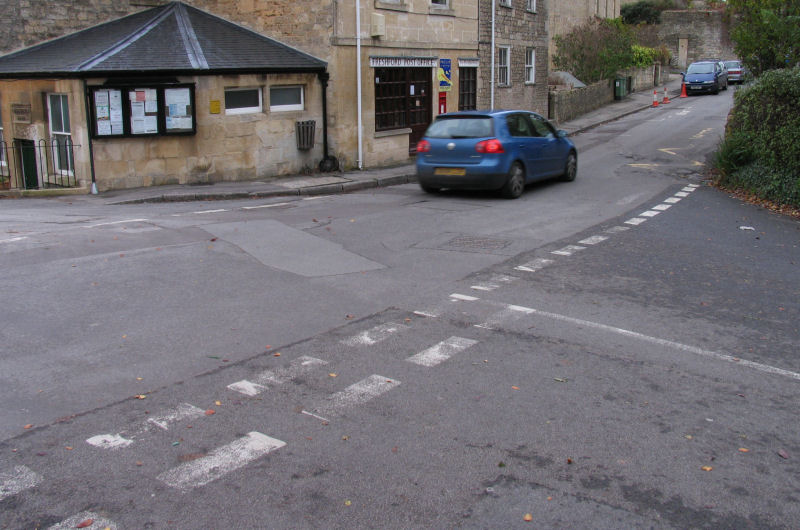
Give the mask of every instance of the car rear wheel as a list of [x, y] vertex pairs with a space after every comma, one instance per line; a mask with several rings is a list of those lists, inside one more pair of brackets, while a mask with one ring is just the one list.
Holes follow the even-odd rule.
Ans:
[[524, 170], [522, 166], [519, 162], [515, 162], [510, 169], [508, 180], [501, 190], [504, 197], [510, 199], [515, 199], [521, 196], [524, 190], [525, 185]]
[[577, 158], [575, 152], [570, 152], [566, 160], [564, 172], [561, 177], [561, 181], [570, 182], [575, 180], [577, 173]]

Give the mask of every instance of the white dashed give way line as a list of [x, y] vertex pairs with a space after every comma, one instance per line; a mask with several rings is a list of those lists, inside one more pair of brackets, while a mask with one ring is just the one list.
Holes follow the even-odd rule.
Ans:
[[42, 481], [42, 477], [25, 466], [16, 466], [10, 471], [6, 471], [0, 470], [0, 501], [6, 498], [17, 494], [27, 489], [34, 487]]
[[423, 366], [430, 367], [434, 366], [448, 359], [454, 355], [478, 343], [478, 341], [470, 339], [453, 336], [407, 359], [407, 361]]
[[255, 396], [266, 390], [268, 384], [272, 384], [276, 385], [288, 382], [316, 367], [328, 364], [327, 361], [307, 356], [302, 356], [293, 360], [288, 367], [274, 371], [268, 370], [256, 375], [252, 380], [242, 380], [228, 385], [228, 389], [250, 396]]
[[358, 346], [373, 345], [384, 340], [398, 331], [408, 327], [401, 324], [391, 323], [381, 324], [370, 329], [362, 332], [352, 337], [343, 340], [342, 343], [351, 346]]
[[170, 486], [185, 491], [207, 484], [230, 472], [241, 468], [253, 461], [265, 455], [286, 445], [285, 442], [254, 431], [241, 438], [214, 450], [206, 456], [196, 460], [190, 461], [161, 474], [156, 478]]
[[96, 447], [106, 449], [117, 449], [126, 447], [130, 445], [134, 442], [134, 438], [150, 430], [150, 426], [154, 426], [164, 430], [168, 430], [170, 425], [179, 421], [202, 417], [206, 414], [202, 409], [187, 403], [181, 403], [176, 407], [165, 411], [157, 415], [147, 418], [146, 422], [140, 426], [130, 434], [128, 438], [124, 437], [120, 434], [103, 434], [94, 436], [87, 439], [86, 442]]
[[[711, 359], [727, 362], [767, 373], [784, 376], [796, 380], [800, 380], [800, 373], [795, 372], [743, 359], [727, 354], [711, 351], [685, 344], [646, 335], [641, 333], [600, 323], [575, 318], [564, 315], [539, 310], [522, 306], [502, 304], [506, 308], [499, 312], [497, 316], [506, 315], [515, 312], [519, 312], [530, 315], [535, 315], [590, 328], [618, 334], [654, 344], [671, 348]], [[494, 320], [488, 323], [476, 325], [476, 327], [489, 327], [498, 322]]]
[[343, 409], [357, 405], [363, 404], [377, 397], [401, 384], [400, 381], [395, 380], [379, 375], [372, 375], [350, 386], [339, 392], [333, 394], [328, 398], [327, 402], [315, 411], [321, 414], [332, 415], [336, 415]]

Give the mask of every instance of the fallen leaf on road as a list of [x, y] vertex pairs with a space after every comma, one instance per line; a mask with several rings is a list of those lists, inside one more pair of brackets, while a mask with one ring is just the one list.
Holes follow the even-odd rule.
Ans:
[[94, 524], [94, 520], [90, 518], [83, 521], [77, 524], [75, 528], [87, 528], [93, 525]]
[[275, 357], [280, 357], [281, 355], [281, 353], [279, 352], [277, 352], [272, 355]]
[[701, 469], [708, 472], [713, 470], [713, 467], [709, 466], [702, 466]]
[[533, 518], [532, 514], [528, 513], [526, 513], [523, 518], [524, 521], [527, 522], [531, 522]]
[[209, 409], [205, 411], [205, 415], [208, 416], [215, 414], [215, 410], [211, 409]]
[[217, 241], [217, 238], [215, 237], [213, 238], [211, 238], [210, 241], [212, 242]]
[[785, 459], [788, 459], [789, 457], [788, 453], [785, 450], [781, 449], [777, 451], [778, 455]]
[[347, 314], [345, 318], [348, 319], [353, 319], [355, 315]]
[[72, 450], [75, 449], [71, 446], [65, 446], [65, 449], [68, 450]]
[[333, 378], [337, 377], [337, 374], [335, 373], [329, 373], [328, 375]]
[[739, 452], [746, 453], [750, 451], [750, 450], [746, 448], [740, 447], [738, 450]]
[[519, 387], [515, 386], [510, 387], [514, 390], [519, 390]]
[[573, 462], [574, 461], [570, 458], [566, 458], [568, 459], [566, 461], [568, 465], [571, 465]]
[[27, 430], [33, 428], [34, 425], [32, 424], [26, 424], [23, 428]]
[[353, 503], [349, 500], [346, 500], [344, 504], [346, 505], [344, 506], [349, 506]]
[[143, 400], [147, 398], [147, 396], [143, 394], [139, 395], [136, 395], [135, 397], [136, 399]]
[[215, 405], [220, 406], [222, 405], [221, 401], [217, 400], [216, 402], [215, 400]]

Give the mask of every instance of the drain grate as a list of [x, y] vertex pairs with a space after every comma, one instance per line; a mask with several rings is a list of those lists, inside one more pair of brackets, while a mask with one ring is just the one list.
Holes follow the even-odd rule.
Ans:
[[447, 249], [448, 248], [463, 250], [465, 249], [475, 251], [494, 251], [503, 249], [508, 246], [511, 242], [506, 240], [483, 237], [467, 236], [459, 236], [445, 243], [441, 248]]

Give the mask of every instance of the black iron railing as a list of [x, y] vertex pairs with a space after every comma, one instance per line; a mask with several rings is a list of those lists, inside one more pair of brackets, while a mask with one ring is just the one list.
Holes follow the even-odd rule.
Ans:
[[32, 189], [77, 187], [78, 180], [74, 164], [74, 151], [76, 147], [69, 136], [61, 135], [48, 140], [41, 139], [37, 141], [16, 139], [11, 142], [0, 141], [0, 189]]

